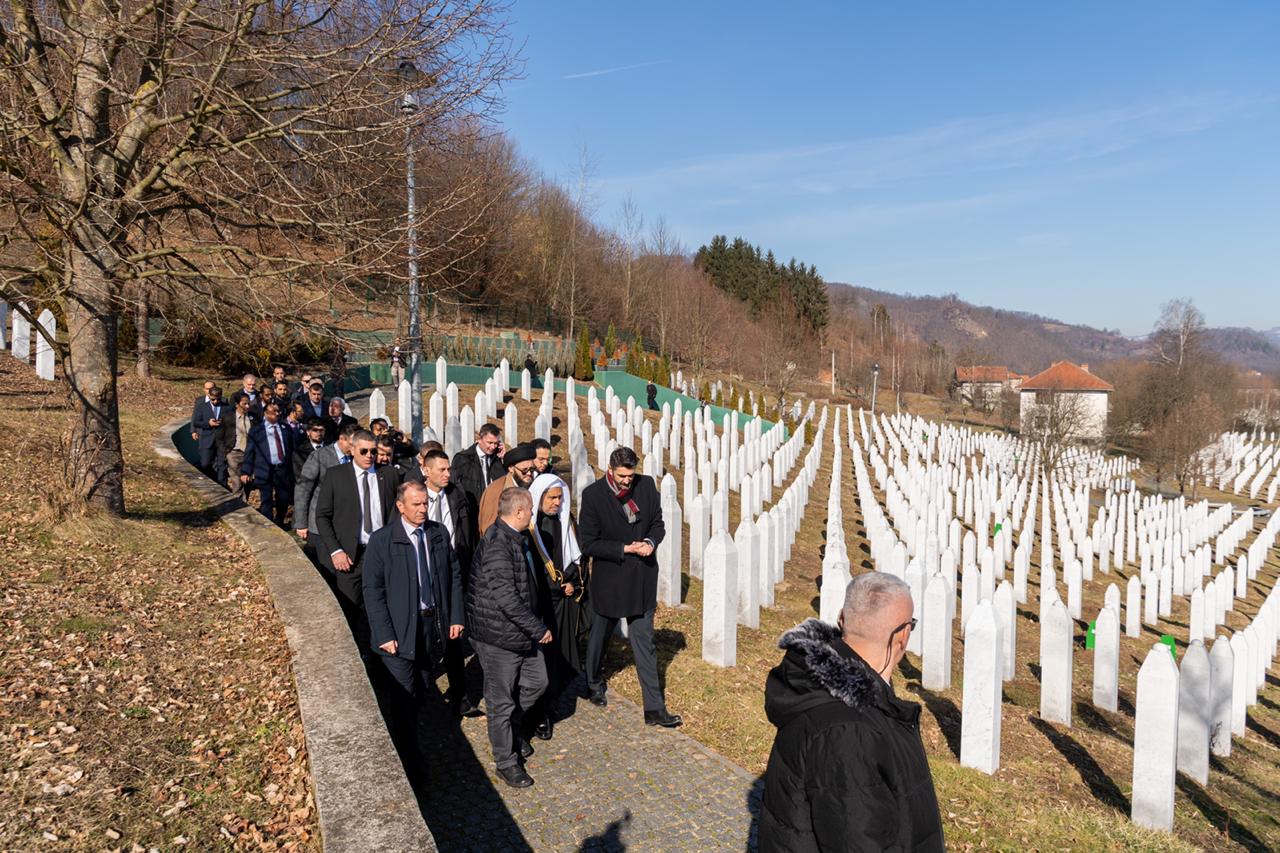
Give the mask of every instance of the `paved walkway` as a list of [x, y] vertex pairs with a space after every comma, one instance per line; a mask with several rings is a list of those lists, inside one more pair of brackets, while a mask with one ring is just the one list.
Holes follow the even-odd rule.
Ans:
[[[602, 709], [572, 695], [572, 689], [564, 696], [553, 741], [534, 740], [535, 752], [525, 764], [536, 785], [527, 789], [511, 789], [496, 776], [483, 717], [454, 720], [441, 702], [429, 702], [420, 733], [424, 753], [436, 759], [415, 788], [424, 818], [440, 851], [653, 851], [754, 851], [755, 823], [761, 790], [753, 775], [677, 731], [644, 725], [640, 708], [611, 692], [609, 706]], [[349, 395], [348, 401], [358, 418], [367, 416], [367, 391]], [[479, 673], [474, 665], [468, 670], [470, 694], [480, 697]], [[377, 690], [378, 673], [371, 673]]]
[[532, 850], [537, 851], [741, 851], [754, 849], [754, 814], [758, 814], [759, 792], [752, 775], [678, 732], [644, 725], [640, 708], [615, 696], [605, 710], [572, 698], [571, 716], [557, 724], [553, 741], [534, 740], [535, 752], [525, 764], [536, 785], [527, 789], [510, 789], [495, 776], [483, 717], [463, 719], [460, 727], [439, 704], [430, 706], [420, 734], [426, 755], [439, 757], [418, 789], [424, 817], [440, 851]]

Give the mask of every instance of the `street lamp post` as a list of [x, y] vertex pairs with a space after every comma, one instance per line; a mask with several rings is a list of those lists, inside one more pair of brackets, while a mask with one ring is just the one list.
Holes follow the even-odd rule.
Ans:
[[873, 366], [873, 385], [871, 401], [871, 415], [874, 419], [875, 409], [877, 385], [880, 368], [879, 364], [875, 363]]
[[[414, 127], [412, 122], [406, 127], [406, 169], [408, 265], [408, 362], [412, 392], [411, 397], [411, 426], [412, 440], [417, 444], [423, 441], [422, 385], [421, 374], [421, 340], [419, 278], [416, 238], [416, 204], [413, 135]], [[399, 104], [400, 112], [408, 118], [416, 114], [420, 103], [411, 91], [405, 93]], [[401, 61], [398, 72], [411, 82], [417, 81], [418, 71], [412, 62]]]

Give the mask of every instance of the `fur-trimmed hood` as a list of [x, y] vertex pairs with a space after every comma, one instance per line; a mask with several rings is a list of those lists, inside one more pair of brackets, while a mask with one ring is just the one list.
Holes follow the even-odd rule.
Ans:
[[862, 710], [868, 706], [885, 704], [883, 682], [852, 649], [842, 642], [839, 630], [819, 620], [811, 618], [783, 634], [778, 644], [786, 653], [781, 663], [771, 671], [766, 686], [765, 711], [771, 722], [780, 727], [794, 717], [820, 705], [838, 701], [855, 710]]

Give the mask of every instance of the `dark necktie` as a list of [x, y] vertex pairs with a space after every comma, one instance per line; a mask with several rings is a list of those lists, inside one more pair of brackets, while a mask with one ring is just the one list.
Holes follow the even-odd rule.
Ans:
[[272, 427], [271, 429], [277, 452], [278, 458], [282, 464], [283, 463], [285, 456], [284, 450], [278, 427]]
[[414, 530], [419, 568], [418, 576], [420, 592], [420, 608], [425, 609], [433, 607], [435, 603], [431, 574], [425, 544], [425, 533], [423, 527]]
[[487, 485], [492, 482], [491, 472], [492, 468], [492, 456], [488, 455], [483, 455], [483, 463], [485, 484]]
[[362, 495], [363, 530], [367, 536], [373, 532], [371, 501], [371, 485], [369, 479], [369, 472], [367, 471], [362, 474], [363, 487]]

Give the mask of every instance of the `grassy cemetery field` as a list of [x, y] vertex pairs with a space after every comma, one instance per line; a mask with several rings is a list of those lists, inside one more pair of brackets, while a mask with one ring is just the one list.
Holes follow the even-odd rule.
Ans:
[[[1028, 602], [1017, 605], [1016, 668], [1004, 684], [999, 769], [990, 776], [960, 765], [964, 645], [957, 618], [952, 641], [952, 684], [947, 689], [924, 689], [919, 654], [909, 654], [894, 677], [895, 691], [924, 705], [923, 732], [936, 782], [949, 844], [958, 849], [1271, 849], [1280, 844], [1280, 826], [1272, 804], [1280, 793], [1280, 709], [1272, 675], [1249, 712], [1245, 735], [1233, 739], [1230, 757], [1213, 757], [1207, 786], [1181, 773], [1177, 776], [1174, 834], [1144, 829], [1131, 821], [1136, 675], [1153, 644], [1166, 634], [1175, 637], [1179, 664], [1184, 658], [1190, 617], [1186, 598], [1174, 598], [1169, 615], [1141, 628], [1138, 638], [1125, 637], [1123, 614], [1120, 623], [1117, 711], [1093, 707], [1093, 650], [1085, 648], [1088, 625], [1102, 608], [1108, 583], [1116, 583], [1124, 602], [1127, 581], [1140, 568], [1132, 561], [1106, 575], [1095, 567], [1092, 581], [1080, 586], [1081, 618], [1071, 620], [1074, 666], [1070, 699], [1071, 725], [1041, 719], [1039, 617], [1040, 540], [1038, 509], [1029, 546]], [[684, 507], [685, 587], [681, 606], [659, 608], [656, 638], [670, 706], [685, 717], [685, 731], [753, 772], [763, 772], [774, 733], [763, 712], [763, 685], [768, 671], [781, 657], [775, 643], [782, 632], [818, 612], [833, 458], [832, 436], [837, 410], [833, 408], [824, 434], [806, 509], [773, 606], [759, 610], [759, 629], [737, 627], [735, 666], [719, 667], [703, 661], [703, 582], [687, 575], [690, 512]], [[873, 568], [847, 444], [839, 492], [847, 546], [854, 573]], [[1274, 549], [1249, 585], [1250, 595], [1225, 615], [1227, 629], [1242, 629], [1280, 573]], [[614, 643], [606, 665], [611, 687], [637, 702], [641, 695], [627, 647]], [[563, 394], [555, 395], [553, 438], [559, 456], [565, 457], [567, 415]], [[523, 439], [539, 409], [537, 390], [531, 403], [514, 397]], [[583, 399], [578, 398], [587, 453], [593, 464], [598, 457]], [[742, 518], [739, 494], [730, 498], [729, 529], [736, 530]], [[1240, 546], [1246, 547], [1263, 525], [1260, 519], [1250, 526]], [[684, 472], [667, 461], [666, 470], [682, 487]], [[658, 414], [647, 411], [644, 415], [657, 432]], [[1066, 586], [1061, 563], [1056, 565], [1059, 589]], [[1095, 489], [1091, 523], [1103, 494]], [[802, 467], [798, 462], [786, 479], [792, 484]], [[844, 410], [840, 408], [841, 438], [845, 436]], [[884, 510], [884, 493], [875, 493]]]

